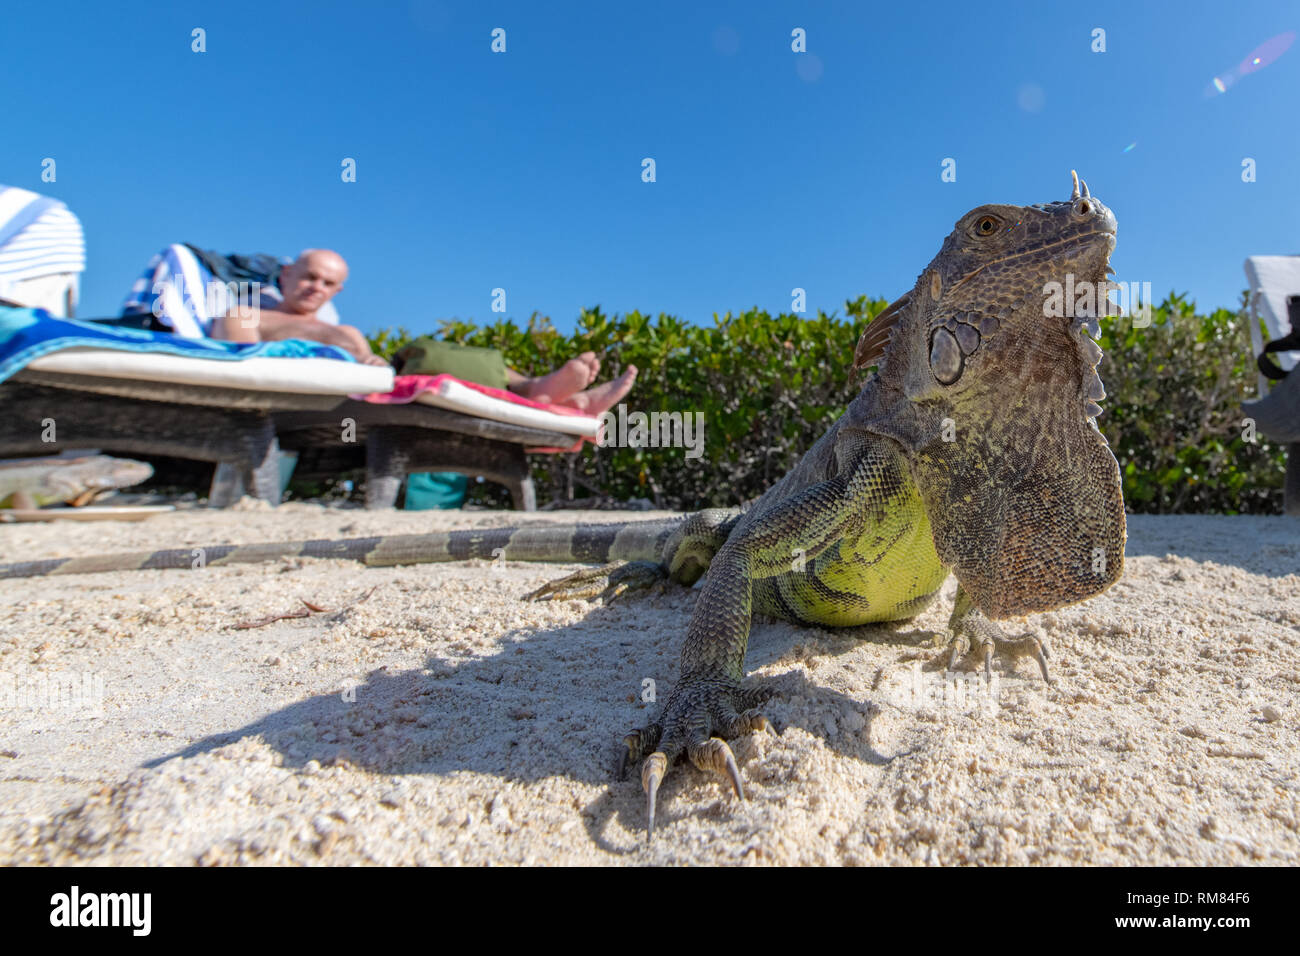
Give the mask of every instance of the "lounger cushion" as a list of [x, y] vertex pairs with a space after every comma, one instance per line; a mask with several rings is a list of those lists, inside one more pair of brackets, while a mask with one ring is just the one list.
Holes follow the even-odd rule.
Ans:
[[76, 347], [47, 354], [30, 362], [26, 367], [32, 370], [114, 378], [243, 389], [257, 391], [344, 395], [388, 391], [395, 377], [391, 368], [371, 366], [325, 358], [289, 358], [255, 357], [235, 362], [156, 353], [142, 353], [86, 347]]
[[316, 342], [292, 339], [246, 345], [208, 339], [188, 339], [169, 334], [103, 326], [96, 323], [53, 319], [41, 310], [0, 307], [0, 382], [24, 368], [36, 371], [241, 389], [251, 391], [344, 395], [387, 390], [394, 380], [391, 368], [361, 365], [343, 350]]

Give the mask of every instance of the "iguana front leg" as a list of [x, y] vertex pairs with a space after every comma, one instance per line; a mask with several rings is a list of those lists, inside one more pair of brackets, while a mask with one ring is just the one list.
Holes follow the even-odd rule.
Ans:
[[1000, 627], [984, 615], [973, 603], [966, 591], [959, 584], [949, 625], [951, 653], [948, 669], [955, 669], [960, 658], [971, 652], [973, 643], [982, 651], [986, 677], [992, 678], [991, 662], [995, 652], [1008, 657], [1034, 656], [1039, 664], [1044, 680], [1050, 682], [1047, 665], [1048, 649], [1046, 644], [1032, 635], [1019, 638], [1008, 638]]
[[725, 739], [770, 726], [756, 706], [770, 695], [765, 690], [743, 687], [744, 663], [752, 617], [754, 581], [791, 572], [793, 555], [801, 549], [808, 560], [860, 529], [873, 503], [870, 468], [862, 467], [810, 487], [776, 507], [742, 531], [732, 535], [714, 557], [689, 626], [681, 659], [681, 674], [657, 723], [628, 735], [622, 767], [643, 758], [642, 783], [647, 796], [648, 833], [653, 836], [657, 792], [669, 765], [684, 753], [698, 768], [728, 775], [738, 796], [744, 798], [743, 784], [734, 757]]

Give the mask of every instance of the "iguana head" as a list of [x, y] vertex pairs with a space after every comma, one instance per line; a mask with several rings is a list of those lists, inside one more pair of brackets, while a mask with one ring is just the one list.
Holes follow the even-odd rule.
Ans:
[[869, 325], [855, 354], [855, 366], [879, 366], [851, 415], [857, 425], [901, 444], [926, 505], [938, 552], [984, 613], [1000, 618], [1058, 607], [1097, 594], [1120, 576], [1126, 526], [1117, 465], [1094, 421], [1104, 394], [1096, 370], [1102, 352], [1087, 333], [1107, 311], [1109, 256], [1115, 245], [1116, 217], [1074, 177], [1073, 193], [1068, 201], [1030, 206], [986, 205], [963, 216], [914, 287]]

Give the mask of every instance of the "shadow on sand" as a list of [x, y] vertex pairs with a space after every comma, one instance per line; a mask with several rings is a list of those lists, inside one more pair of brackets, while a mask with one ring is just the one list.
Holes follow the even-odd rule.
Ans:
[[[645, 823], [644, 797], [634, 771], [623, 782], [615, 779], [622, 735], [658, 716], [659, 703], [641, 703], [643, 679], [653, 678], [660, 704], [670, 691], [694, 596], [680, 592], [644, 600], [668, 611], [675, 640], [652, 642], [648, 628], [639, 625], [637, 601], [594, 607], [582, 620], [559, 628], [507, 631], [496, 654], [451, 663], [430, 657], [425, 668], [401, 671], [377, 670], [333, 692], [314, 695], [243, 726], [211, 735], [143, 766], [156, 767], [172, 759], [197, 757], [250, 736], [261, 737], [282, 755], [285, 767], [298, 768], [313, 760], [325, 765], [343, 762], [378, 775], [421, 775], [471, 771], [524, 783], [559, 776], [609, 788], [583, 808], [584, 819], [593, 843], [612, 853], [627, 852], [603, 836], [616, 814], [626, 828], [638, 832]], [[748, 670], [777, 662], [795, 652], [830, 657], [849, 651], [865, 639], [911, 649], [935, 635], [913, 623], [832, 631], [759, 621], [750, 639]], [[791, 668], [770, 681], [778, 694], [766, 709], [779, 729], [791, 726], [782, 700], [798, 695], [809, 702], [803, 713], [837, 712], [852, 707], [869, 722], [875, 711], [869, 704], [808, 681], [801, 670]], [[669, 775], [661, 791], [661, 820], [672, 820], [674, 796], [703, 782], [703, 773], [690, 767]], [[894, 758], [875, 752], [867, 734], [839, 735], [827, 743], [846, 756], [881, 765]], [[748, 740], [733, 743], [742, 771], [752, 751]], [[825, 738], [824, 722], [803, 728]], [[611, 668], [609, 645], [620, 648]]]

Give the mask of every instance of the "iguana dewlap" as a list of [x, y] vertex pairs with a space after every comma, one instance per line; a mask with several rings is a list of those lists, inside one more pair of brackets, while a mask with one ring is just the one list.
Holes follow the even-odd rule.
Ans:
[[[1046, 679], [1046, 649], [1037, 638], [1010, 639], [993, 622], [1068, 605], [1099, 594], [1121, 576], [1126, 529], [1118, 465], [1093, 421], [1104, 393], [1096, 369], [1102, 353], [1088, 333], [1107, 310], [1109, 256], [1115, 245], [1116, 219], [1076, 178], [1068, 201], [1031, 206], [987, 205], [963, 215], [912, 288], [869, 324], [851, 361], [859, 368], [875, 368], [844, 414], [786, 475], [745, 512], [705, 511], [677, 521], [567, 527], [550, 526], [196, 549], [29, 562], [0, 566], [0, 577], [72, 573], [128, 567], [193, 567], [197, 549], [208, 566], [288, 555], [353, 558], [377, 565], [472, 558], [633, 563], [581, 572], [537, 591], [533, 597], [616, 595], [633, 584], [664, 573], [688, 585], [705, 576], [682, 647], [680, 676], [656, 722], [626, 737], [626, 760], [640, 761], [652, 834], [657, 791], [670, 763], [685, 755], [699, 768], [725, 773], [743, 798], [742, 778], [726, 739], [769, 726], [758, 709], [767, 692], [746, 683], [744, 662], [752, 617], [758, 611], [798, 623], [838, 626], [912, 618], [934, 599], [949, 572], [959, 581], [949, 627], [950, 663], [975, 648], [989, 669], [993, 653], [1035, 656]], [[1066, 281], [1081, 297], [1057, 309]]]

